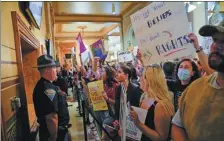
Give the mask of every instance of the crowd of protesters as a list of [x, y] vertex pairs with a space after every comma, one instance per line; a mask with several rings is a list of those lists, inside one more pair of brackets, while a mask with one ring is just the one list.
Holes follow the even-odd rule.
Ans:
[[[105, 129], [108, 126], [114, 129], [116, 140], [120, 140], [122, 133], [119, 121], [121, 92], [124, 87], [127, 97], [127, 101], [132, 106], [138, 107], [148, 110], [145, 123], [140, 122], [138, 115], [132, 107], [130, 115], [136, 126], [143, 134], [140, 141], [171, 141], [222, 141], [224, 138], [224, 103], [224, 21], [219, 26], [203, 26], [198, 33], [203, 36], [211, 36], [214, 42], [211, 46], [209, 57], [204, 53], [202, 47], [199, 46], [198, 39], [194, 33], [190, 33], [189, 37], [193, 42], [198, 59], [191, 59], [185, 58], [177, 62], [170, 61], [160, 64], [155, 64], [144, 67], [141, 53], [139, 50], [136, 58], [138, 61], [119, 63], [113, 65], [105, 64], [97, 57], [90, 61], [86, 66], [76, 67], [72, 74], [74, 78], [74, 86], [81, 82], [85, 96], [89, 97], [88, 83], [103, 79], [104, 85], [104, 91], [102, 94], [108, 106], [108, 110], [99, 111], [95, 112], [95, 115]], [[103, 141], [110, 140], [106, 134], [102, 131], [101, 137]], [[67, 92], [67, 88], [61, 88], [62, 90]], [[69, 75], [62, 71], [63, 76]], [[91, 106], [91, 99], [88, 104]]]

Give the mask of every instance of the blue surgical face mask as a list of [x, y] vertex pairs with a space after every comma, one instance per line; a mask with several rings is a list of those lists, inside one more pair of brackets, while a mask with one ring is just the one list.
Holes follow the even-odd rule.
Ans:
[[190, 75], [190, 71], [186, 69], [179, 69], [178, 72], [178, 78], [181, 80], [188, 80], [191, 76]]

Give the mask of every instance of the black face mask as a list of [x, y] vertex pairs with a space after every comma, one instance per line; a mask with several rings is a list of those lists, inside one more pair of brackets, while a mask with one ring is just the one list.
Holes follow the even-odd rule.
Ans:
[[[210, 53], [208, 60], [209, 66], [213, 69], [219, 72], [224, 73], [224, 55], [221, 54], [217, 51]], [[220, 57], [220, 62], [219, 64], [217, 60], [211, 60], [211, 57], [214, 56], [214, 55], [218, 57], [219, 59]]]

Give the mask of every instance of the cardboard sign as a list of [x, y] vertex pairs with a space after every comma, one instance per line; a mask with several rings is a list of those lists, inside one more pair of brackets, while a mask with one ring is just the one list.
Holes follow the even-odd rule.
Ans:
[[124, 51], [126, 52], [122, 52], [118, 53], [118, 61], [121, 62], [126, 62], [133, 61], [134, 60], [132, 52], [128, 51]]
[[104, 110], [108, 110], [107, 104], [102, 94], [102, 93], [104, 90], [103, 86], [103, 82], [101, 79], [100, 81], [96, 81], [88, 83], [88, 87], [91, 101], [92, 101], [93, 106], [93, 110], [96, 111]]
[[187, 56], [194, 53], [194, 49], [193, 45], [188, 37], [189, 29], [189, 24], [183, 2], [154, 2], [132, 15], [131, 16], [131, 20], [134, 31], [137, 41], [138, 47], [142, 53], [144, 65], [149, 65], [155, 63], [161, 62], [167, 60], [171, 60], [175, 58], [179, 58], [183, 56]]

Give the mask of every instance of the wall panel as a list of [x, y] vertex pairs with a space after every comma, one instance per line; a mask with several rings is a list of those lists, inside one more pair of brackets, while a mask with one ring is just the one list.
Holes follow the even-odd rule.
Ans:
[[17, 84], [19, 83], [15, 84], [7, 88], [1, 90], [1, 103], [2, 107], [1, 105], [2, 111], [2, 117], [6, 123], [10, 118], [10, 117], [14, 115], [14, 113], [11, 108], [10, 98], [15, 97], [13, 96], [18, 96], [19, 90], [19, 84]]
[[5, 78], [14, 77], [18, 75], [18, 69], [17, 64], [1, 64], [1, 78]]
[[7, 61], [16, 62], [16, 54], [15, 50], [11, 49], [1, 45], [1, 60]]

